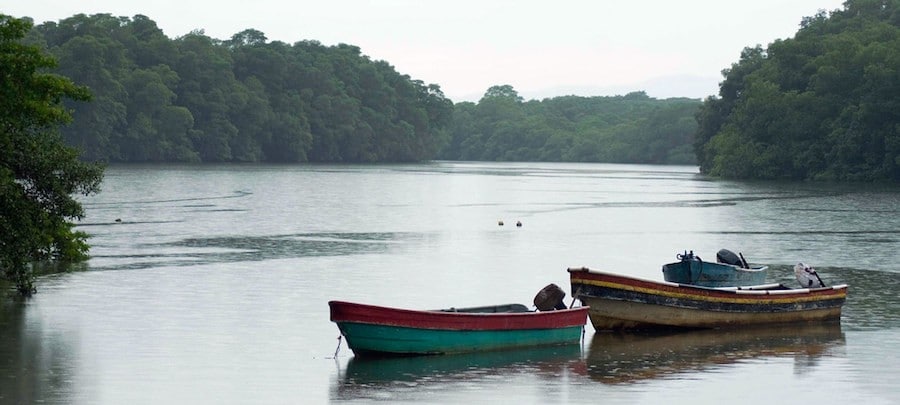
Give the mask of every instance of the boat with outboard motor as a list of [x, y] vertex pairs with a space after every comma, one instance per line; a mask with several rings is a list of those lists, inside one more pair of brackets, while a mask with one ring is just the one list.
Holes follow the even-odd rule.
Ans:
[[567, 308], [562, 301], [565, 294], [556, 284], [550, 284], [538, 293], [534, 301], [537, 310], [531, 310], [523, 304], [511, 304], [466, 308], [453, 308], [441, 310], [411, 310], [339, 301], [330, 301], [330, 319], [337, 324], [348, 345], [356, 355], [398, 355], [441, 354], [577, 343], [581, 336], [587, 317], [588, 307]]
[[668, 282], [663, 282], [581, 268], [569, 268], [572, 295], [589, 308], [589, 319], [596, 330], [623, 330], [679, 328], [720, 328], [779, 323], [810, 322], [840, 319], [842, 306], [846, 299], [848, 286], [844, 284], [827, 287], [794, 289], [781, 284], [714, 288]]
[[665, 281], [683, 284], [688, 284], [709, 287], [726, 287], [765, 284], [768, 266], [750, 266], [744, 258], [742, 253], [736, 254], [728, 249], [720, 249], [716, 255], [716, 262], [704, 261], [692, 251], [676, 254], [678, 261], [663, 265], [662, 270]]

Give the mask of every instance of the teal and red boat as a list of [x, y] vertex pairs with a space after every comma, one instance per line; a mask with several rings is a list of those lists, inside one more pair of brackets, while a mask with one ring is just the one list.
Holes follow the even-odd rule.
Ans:
[[532, 310], [521, 304], [512, 304], [467, 308], [439, 310], [411, 310], [339, 301], [330, 301], [330, 319], [337, 324], [348, 345], [356, 355], [412, 355], [457, 353], [527, 347], [578, 343], [587, 318], [588, 307], [579, 307], [568, 309]]

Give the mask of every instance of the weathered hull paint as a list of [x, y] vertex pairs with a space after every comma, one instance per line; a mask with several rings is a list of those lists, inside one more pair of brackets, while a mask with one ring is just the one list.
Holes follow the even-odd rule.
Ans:
[[582, 333], [582, 329], [586, 321], [588, 308], [584, 307], [556, 311], [501, 313], [485, 313], [408, 310], [337, 301], [330, 301], [331, 320], [337, 324], [348, 345], [355, 354], [391, 354], [398, 355], [455, 353], [548, 345], [577, 343]]
[[678, 328], [716, 328], [794, 322], [810, 322], [840, 319], [841, 308], [846, 299], [847, 285], [813, 289], [791, 289], [778, 288], [774, 285], [756, 287], [721, 289], [654, 281], [584, 269], [569, 269], [573, 295], [590, 308], [589, 316], [592, 324], [596, 330], [612, 330]]

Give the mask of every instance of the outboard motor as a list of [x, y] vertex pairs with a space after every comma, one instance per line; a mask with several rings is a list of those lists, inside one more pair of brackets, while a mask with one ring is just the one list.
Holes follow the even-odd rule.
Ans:
[[549, 284], [537, 293], [534, 299], [534, 305], [541, 311], [545, 311], [566, 309], [563, 299], [566, 294], [560, 287], [555, 284]]
[[815, 269], [801, 262], [794, 266], [795, 277], [803, 288], [814, 288], [825, 287], [825, 284], [818, 275]]
[[744, 267], [744, 263], [740, 257], [732, 251], [725, 249], [721, 249], [716, 253], [717, 262], [737, 266]]

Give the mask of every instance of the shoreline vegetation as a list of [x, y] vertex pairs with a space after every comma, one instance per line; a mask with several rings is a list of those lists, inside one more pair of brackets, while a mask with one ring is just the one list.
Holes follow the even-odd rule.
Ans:
[[263, 32], [248, 28], [226, 40], [210, 38], [200, 29], [176, 38], [166, 37], [151, 18], [80, 14], [33, 27], [24, 42], [41, 47], [60, 62], [56, 72], [91, 90], [94, 99], [90, 103], [66, 101], [76, 120], [60, 130], [66, 143], [78, 149], [86, 161], [160, 163], [397, 163], [442, 160], [636, 163], [698, 165], [702, 173], [721, 178], [888, 182], [900, 181], [900, 103], [895, 96], [900, 93], [900, 4], [894, 0], [850, 0], [843, 8], [803, 18], [795, 37], [743, 49], [740, 60], [724, 70], [719, 95], [702, 100], [685, 98], [655, 99], [638, 90], [625, 95], [602, 97], [565, 96], [524, 101], [511, 85], [492, 85], [478, 102], [455, 102], [445, 97], [438, 84], [427, 84], [396, 71], [387, 61], [371, 60], [356, 45], [325, 46], [311, 39], [290, 44], [268, 40]]
[[774, 41], [766, 49], [760, 46], [744, 48], [739, 61], [723, 72], [725, 79], [720, 85], [719, 97], [707, 99], [699, 111], [695, 147], [701, 172], [724, 178], [850, 181], [900, 181], [900, 31], [900, 0], [853, 0], [844, 2], [844, 9], [804, 18], [794, 38]]
[[900, 103], [895, 96], [900, 93], [900, 6], [897, 1], [850, 0], [844, 8], [803, 18], [795, 37], [743, 49], [741, 59], [724, 70], [719, 95], [702, 100], [685, 98], [655, 99], [638, 90], [625, 95], [597, 97], [564, 96], [525, 101], [511, 85], [492, 85], [478, 102], [455, 102], [445, 97], [438, 84], [426, 84], [399, 72], [386, 61], [372, 60], [351, 44], [328, 46], [309, 40], [287, 43], [268, 40], [263, 32], [248, 28], [226, 40], [210, 38], [200, 29], [175, 39], [167, 37], [148, 16], [116, 17], [109, 14], [80, 15], [35, 26], [25, 41], [42, 47], [60, 61], [57, 72], [90, 89], [95, 99], [89, 103], [66, 103], [74, 111], [75, 121], [61, 130], [66, 142], [82, 151], [82, 160], [110, 162], [181, 163], [395, 163], [440, 160], [633, 163], [698, 165], [702, 173], [721, 178], [889, 182], [900, 181]]
[[61, 130], [68, 144], [80, 148], [84, 159], [111, 162], [253, 162], [286, 163], [320, 162], [341, 163], [409, 162], [440, 160], [623, 162], [669, 164], [695, 164], [691, 143], [697, 126], [694, 116], [702, 101], [694, 99], [652, 99], [642, 91], [614, 97], [563, 97], [525, 102], [510, 85], [491, 86], [478, 103], [454, 103], [445, 97], [437, 84], [425, 84], [398, 72], [388, 62], [371, 60], [353, 45], [325, 46], [313, 40], [290, 43], [268, 41], [264, 33], [249, 28], [224, 41], [208, 37], [201, 29], [171, 40], [147, 16], [117, 17], [108, 14], [81, 15], [36, 26], [26, 40], [45, 49], [60, 61], [58, 73], [90, 88], [95, 99], [89, 103], [71, 103], [76, 121]]
[[35, 292], [34, 279], [44, 263], [65, 264], [83, 261], [88, 257], [87, 233], [75, 229], [75, 220], [83, 219], [85, 212], [75, 195], [89, 195], [99, 192], [105, 167], [101, 164], [80, 161], [77, 149], [65, 145], [57, 129], [72, 120], [71, 112], [63, 106], [63, 100], [90, 100], [91, 95], [88, 89], [77, 85], [66, 77], [46, 72], [57, 66], [56, 61], [38, 47], [20, 42], [33, 27], [29, 21], [0, 14], [0, 259], [3, 278], [11, 283], [20, 296], [30, 296]]

